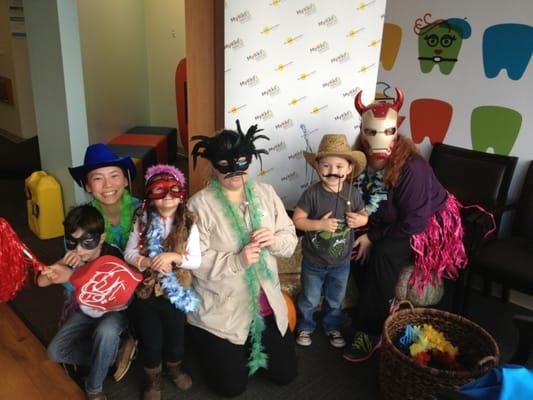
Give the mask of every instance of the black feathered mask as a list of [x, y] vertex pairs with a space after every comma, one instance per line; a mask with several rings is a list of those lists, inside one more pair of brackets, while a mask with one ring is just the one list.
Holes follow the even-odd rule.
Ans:
[[266, 135], [255, 135], [263, 129], [257, 129], [257, 125], [250, 126], [246, 134], [242, 132], [239, 120], [236, 120], [237, 131], [229, 130], [224, 130], [212, 137], [204, 136], [193, 136], [191, 140], [199, 140], [193, 148], [191, 153], [193, 157], [193, 166], [196, 167], [197, 157], [202, 157], [210, 161], [215, 169], [224, 174], [241, 174], [248, 169], [253, 155], [261, 161], [261, 154], [268, 154], [268, 151], [263, 149], [256, 149], [254, 142], [258, 139], [263, 139], [270, 140]]

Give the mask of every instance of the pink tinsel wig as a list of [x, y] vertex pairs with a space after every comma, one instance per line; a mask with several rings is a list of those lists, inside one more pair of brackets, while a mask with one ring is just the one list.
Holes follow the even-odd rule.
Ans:
[[153, 177], [157, 175], [163, 174], [167, 174], [173, 176], [179, 183], [183, 188], [186, 182], [184, 174], [180, 170], [174, 166], [165, 164], [159, 164], [148, 168], [145, 177], [146, 184]]

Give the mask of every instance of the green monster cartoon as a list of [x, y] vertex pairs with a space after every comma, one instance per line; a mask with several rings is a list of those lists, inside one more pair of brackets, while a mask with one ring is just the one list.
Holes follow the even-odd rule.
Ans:
[[429, 73], [437, 63], [442, 74], [449, 75], [457, 62], [463, 39], [469, 38], [471, 34], [471, 29], [470, 25], [466, 20], [457, 18], [443, 19], [438, 19], [430, 23], [428, 19], [432, 15], [428, 13], [423, 17], [416, 20], [414, 30], [419, 37], [418, 43], [420, 68], [423, 73]]

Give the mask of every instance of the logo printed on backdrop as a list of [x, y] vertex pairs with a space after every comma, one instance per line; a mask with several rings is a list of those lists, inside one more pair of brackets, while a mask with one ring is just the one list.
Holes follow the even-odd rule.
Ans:
[[310, 76], [315, 74], [316, 72], [317, 71], [313, 71], [308, 73], [303, 73], [298, 76], [297, 80], [305, 80]]
[[288, 105], [292, 105], [293, 106], [297, 104], [306, 98], [308, 96], [302, 96], [304, 97], [296, 98], [292, 98], [290, 102], [289, 104], [288, 102]]
[[253, 60], [254, 61], [260, 61], [266, 58], [267, 56], [266, 52], [264, 49], [260, 49], [249, 55], [246, 58], [247, 61]]
[[338, 22], [336, 15], [331, 15], [325, 19], [318, 22], [318, 26], [321, 27], [330, 27], [336, 25]]
[[382, 42], [380, 41], [382, 40], [373, 40], [369, 43], [368, 47], [375, 47]]
[[269, 26], [265, 26], [261, 32], [261, 34], [268, 34], [273, 30], [277, 29], [280, 25], [281, 24], [275, 24], [277, 25]]
[[275, 125], [275, 129], [287, 129], [293, 126], [293, 120], [289, 118], [289, 119], [284, 120], [281, 122]]
[[228, 113], [233, 114], [235, 114], [240, 110], [245, 107], [246, 107], [246, 104], [239, 106], [232, 106], [228, 112]]
[[352, 111], [350, 110], [348, 110], [334, 117], [334, 120], [337, 120], [346, 121], [353, 118], [354, 117]]
[[364, 73], [368, 72], [368, 70], [373, 68], [376, 64], [372, 64], [368, 66], [362, 65], [358, 71], [356, 71], [360, 73]]
[[284, 150], [286, 147], [286, 142], [282, 140], [278, 143], [268, 148], [268, 151], [271, 152], [278, 152]]
[[342, 96], [345, 97], [355, 98], [355, 95], [362, 89], [359, 87], [355, 87], [357, 88], [350, 89], [349, 91], [345, 92], [343, 92]]
[[229, 48], [233, 50], [237, 50], [243, 47], [244, 46], [244, 42], [243, 39], [239, 38], [233, 40], [232, 41], [225, 45], [225, 49], [227, 49]]
[[287, 175], [281, 177], [281, 181], [290, 181], [294, 180], [298, 176], [296, 171], [293, 171]]
[[284, 43], [286, 45], [292, 45], [294, 41], [295, 41], [303, 37], [303, 36], [301, 33], [300, 35], [294, 36], [289, 36]]
[[341, 85], [342, 83], [341, 78], [337, 76], [337, 77], [334, 78], [322, 84], [322, 87], [325, 88], [325, 87], [334, 88]]
[[298, 160], [303, 159], [303, 154], [304, 150], [300, 150], [292, 154], [290, 154], [286, 157], [290, 160], [296, 159]]
[[314, 52], [319, 53], [323, 53], [329, 50], [329, 43], [326, 41], [322, 41], [322, 42], [310, 48], [309, 50], [312, 54]]
[[352, 38], [354, 37], [361, 32], [365, 30], [364, 26], [363, 28], [355, 29], [355, 28], [350, 30], [347, 34], [346, 37]]
[[265, 176], [270, 172], [274, 170], [274, 168], [270, 168], [266, 170], [262, 170], [257, 173], [257, 176]]
[[265, 121], [270, 119], [273, 118], [273, 114], [274, 115], [271, 109], [268, 109], [255, 116], [254, 119], [256, 121], [260, 120]]
[[280, 72], [284, 71], [285, 68], [293, 64], [293, 61], [290, 62], [285, 64], [278, 64], [275, 69], [275, 71]]
[[268, 96], [272, 97], [277, 95], [280, 94], [280, 87], [277, 85], [275, 85], [261, 92], [261, 96]]
[[309, 16], [315, 13], [316, 11], [316, 7], [314, 3], [310, 3], [310, 4], [296, 11], [296, 14], [299, 15]]
[[337, 63], [341, 64], [346, 62], [350, 60], [350, 53], [346, 52], [343, 52], [337, 56], [330, 59], [330, 61], [333, 65], [333, 63]]
[[313, 107], [310, 113], [313, 114], [319, 114], [321, 110], [322, 110], [328, 107], [328, 105], [324, 105], [319, 107], [317, 106]]
[[256, 75], [254, 75], [250, 77], [239, 83], [241, 87], [242, 86], [251, 87], [256, 86], [259, 82], [259, 77]]
[[232, 22], [245, 23], [251, 20], [251, 15], [250, 11], [246, 10], [242, 12], [233, 17], [230, 18], [231, 23]]
[[373, 0], [365, 3], [363, 2], [358, 5], [357, 8], [358, 11], [363, 11], [368, 7], [374, 4], [375, 2], [375, 0]]

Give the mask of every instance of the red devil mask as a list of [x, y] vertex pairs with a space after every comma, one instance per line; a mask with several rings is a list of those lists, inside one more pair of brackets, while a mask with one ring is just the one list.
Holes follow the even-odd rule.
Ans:
[[368, 156], [375, 159], [388, 159], [392, 153], [398, 133], [398, 129], [404, 117], [399, 117], [399, 110], [402, 106], [404, 97], [402, 91], [396, 87], [396, 99], [394, 103], [380, 102], [374, 102], [367, 106], [363, 105], [361, 100], [362, 90], [357, 94], [355, 100], [355, 107], [361, 116], [361, 130], [363, 142], [367, 150]]

